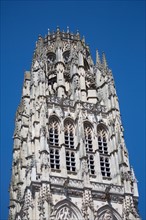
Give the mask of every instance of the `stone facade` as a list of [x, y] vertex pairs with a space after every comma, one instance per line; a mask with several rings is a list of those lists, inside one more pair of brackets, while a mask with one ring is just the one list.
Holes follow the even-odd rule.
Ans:
[[73, 34], [69, 32], [61, 32], [58, 27], [55, 33], [50, 33], [48, 30], [48, 35], [44, 38], [39, 36], [33, 58], [31, 70], [25, 73], [23, 89], [21, 102], [16, 113], [16, 120], [14, 136], [13, 161], [12, 168], [12, 178], [10, 186], [10, 195], [9, 220], [75, 220], [136, 220], [140, 219], [137, 209], [138, 197], [137, 182], [132, 168], [130, 168], [128, 154], [124, 140], [118, 100], [114, 83], [112, 72], [108, 67], [104, 53], [101, 60], [98, 53], [96, 55], [96, 64], [94, 64], [90, 54], [89, 48], [85, 43], [84, 39], [81, 40], [79, 33]]

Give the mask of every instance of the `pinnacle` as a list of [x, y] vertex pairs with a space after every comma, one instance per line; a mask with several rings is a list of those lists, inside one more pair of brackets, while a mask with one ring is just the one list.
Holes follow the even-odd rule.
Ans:
[[71, 32], [69, 27], [68, 25], [65, 32], [62, 28], [62, 31], [58, 25], [57, 26], [55, 31], [53, 30], [52, 32], [48, 27], [48, 32], [46, 37], [48, 37], [48, 40], [53, 40], [60, 36], [61, 39], [68, 39], [73, 40], [82, 41], [83, 44], [85, 44], [85, 38], [84, 35], [82, 39], [81, 40], [79, 31], [77, 28], [76, 32], [72, 33], [74, 32]]
[[105, 54], [103, 51], [102, 56], [102, 63], [105, 68], [107, 68], [108, 67]]
[[101, 64], [100, 58], [98, 50], [96, 50], [96, 64]]

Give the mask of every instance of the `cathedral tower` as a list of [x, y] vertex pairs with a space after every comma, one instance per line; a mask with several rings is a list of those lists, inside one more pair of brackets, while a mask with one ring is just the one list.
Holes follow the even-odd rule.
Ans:
[[90, 54], [89, 48], [85, 43], [84, 39], [81, 40], [79, 33], [73, 34], [68, 31], [62, 33], [58, 27], [56, 32], [50, 33], [44, 38], [39, 36], [33, 58], [31, 69], [25, 73], [21, 103], [18, 108], [16, 115], [16, 120], [14, 136], [13, 161], [12, 166], [12, 177], [10, 187], [10, 195], [9, 220], [109, 220], [140, 220], [137, 210], [138, 196], [137, 183], [133, 169], [130, 167], [128, 155], [124, 140], [118, 100], [114, 83], [112, 72], [108, 67], [104, 53], [101, 60], [97, 50], [96, 55], [96, 63], [94, 64]]

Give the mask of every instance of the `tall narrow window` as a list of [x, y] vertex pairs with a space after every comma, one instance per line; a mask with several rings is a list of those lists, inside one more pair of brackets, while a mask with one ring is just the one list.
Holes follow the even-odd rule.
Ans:
[[65, 142], [65, 146], [69, 148], [74, 148], [74, 128], [73, 123], [69, 122], [71, 121], [66, 121], [65, 124], [65, 130], [64, 134]]
[[53, 118], [52, 118], [49, 125], [49, 142], [51, 146], [58, 146], [59, 144], [58, 128], [58, 121]]
[[98, 146], [100, 157], [100, 161], [101, 173], [103, 177], [109, 177], [111, 176], [110, 169], [110, 165], [109, 161], [110, 157], [108, 153], [107, 139], [107, 135], [105, 129], [101, 127], [98, 130]]
[[108, 157], [100, 156], [100, 164], [102, 176], [106, 177], [110, 177], [110, 171], [109, 158]]
[[87, 164], [88, 162], [88, 167], [90, 174], [94, 175], [95, 174], [95, 170], [94, 161], [93, 155], [88, 155], [88, 159]]
[[88, 160], [87, 158], [88, 169], [90, 174], [93, 175], [95, 174], [94, 157], [93, 149], [92, 138], [92, 128], [90, 124], [88, 123], [86, 123], [85, 122], [84, 127], [85, 143], [86, 153]]
[[64, 137], [65, 143], [66, 159], [66, 167], [67, 171], [74, 172], [76, 171], [75, 153], [74, 150], [75, 146], [74, 148], [74, 126], [73, 122], [69, 119], [66, 119], [64, 125]]
[[60, 150], [56, 149], [51, 148], [50, 151], [50, 165], [52, 169], [60, 169], [60, 158], [59, 151]]
[[93, 151], [92, 140], [92, 131], [91, 127], [87, 124], [85, 124], [84, 129], [85, 139], [85, 143], [86, 151], [88, 152], [92, 152]]
[[66, 167], [68, 171], [76, 172], [74, 171], [76, 171], [75, 160], [75, 153], [71, 151], [66, 151]]
[[59, 134], [58, 130], [59, 128], [59, 124], [57, 118], [53, 117], [51, 119], [50, 117], [49, 128], [49, 136], [50, 152], [50, 163], [51, 169], [58, 169], [59, 171], [60, 167], [60, 156], [58, 146], [59, 148], [59, 137], [58, 133]]

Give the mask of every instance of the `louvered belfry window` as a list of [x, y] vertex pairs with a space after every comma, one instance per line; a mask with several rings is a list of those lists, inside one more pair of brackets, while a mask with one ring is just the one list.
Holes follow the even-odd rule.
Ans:
[[104, 128], [100, 127], [98, 130], [98, 148], [100, 156], [100, 163], [101, 173], [103, 177], [109, 177], [111, 176], [110, 167], [110, 157], [108, 151], [107, 136], [107, 134]]
[[49, 144], [52, 146], [58, 146], [59, 145], [59, 141], [58, 128], [58, 121], [54, 119], [51, 119], [49, 126]]
[[85, 143], [86, 151], [88, 152], [92, 152], [93, 151], [92, 140], [92, 131], [91, 127], [85, 124], [84, 130], [85, 138]]
[[68, 120], [65, 124], [64, 139], [65, 137], [65, 146], [71, 149], [75, 148], [74, 147], [74, 128], [73, 123], [72, 123], [69, 121]]
[[75, 149], [74, 142], [74, 125], [72, 121], [70, 120], [66, 120], [64, 124], [64, 138], [65, 144], [66, 160], [66, 167], [67, 171], [74, 172], [76, 171], [76, 167], [75, 154], [74, 147]]
[[59, 133], [58, 128], [59, 130], [59, 125], [58, 120], [54, 117], [50, 119], [49, 126], [49, 138], [50, 154], [50, 163], [51, 169], [55, 169], [59, 170], [60, 168], [60, 149], [58, 149], [59, 145]]
[[87, 123], [84, 123], [84, 130], [85, 140], [85, 144], [87, 159], [88, 169], [90, 174], [93, 175], [95, 174], [94, 156], [93, 150], [93, 146], [92, 139], [93, 133], [91, 125]]

